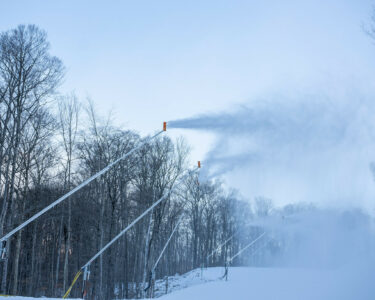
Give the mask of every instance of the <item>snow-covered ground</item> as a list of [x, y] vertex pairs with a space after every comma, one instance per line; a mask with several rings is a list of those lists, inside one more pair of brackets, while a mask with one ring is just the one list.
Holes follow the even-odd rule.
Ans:
[[[184, 281], [188, 288], [178, 290], [161, 297], [162, 300], [201, 300], [205, 299], [226, 300], [243, 300], [247, 299], [262, 300], [339, 300], [371, 300], [375, 299], [375, 287], [373, 279], [375, 276], [375, 270], [365, 266], [366, 267], [348, 267], [332, 270], [259, 268], [234, 267], [229, 269], [229, 274], [228, 281], [218, 279], [225, 271], [221, 268], [213, 268], [203, 272], [203, 280], [192, 280], [188, 278]], [[203, 284], [196, 284], [200, 282]]]
[[[37, 298], [29, 297], [13, 296], [5, 296], [7, 297], [0, 296], [0, 299], [9, 300], [31, 300], [40, 299], [57, 300], [61, 300], [61, 298]], [[69, 300], [80, 300], [78, 299], [66, 299]]]
[[219, 277], [222, 276], [223, 268], [209, 268], [207, 269], [196, 269], [181, 275], [171, 276], [168, 277], [168, 284], [165, 279], [163, 280], [157, 280], [155, 284], [155, 297], [159, 297], [164, 295], [167, 293], [172, 293], [179, 290], [196, 285], [219, 280]]
[[[375, 284], [373, 284], [375, 276], [375, 269], [368, 266], [349, 266], [333, 270], [311, 269], [267, 268], [233, 267], [229, 269], [228, 281], [220, 279], [224, 272], [224, 268], [214, 268], [204, 269], [202, 274], [200, 268], [179, 276], [168, 277], [168, 294], [165, 295], [165, 282], [157, 281], [155, 294], [162, 300], [206, 300], [210, 299], [221, 300], [245, 300], [249, 299], [256, 300], [351, 300], [375, 300]], [[4, 300], [32, 300], [36, 298], [14, 297], [4, 297]]]

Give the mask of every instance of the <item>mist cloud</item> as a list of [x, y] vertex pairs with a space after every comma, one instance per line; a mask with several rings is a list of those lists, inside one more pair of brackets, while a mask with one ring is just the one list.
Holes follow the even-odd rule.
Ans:
[[269, 97], [265, 100], [251, 101], [248, 105], [240, 106], [226, 112], [204, 114], [193, 117], [169, 122], [169, 128], [182, 128], [213, 132], [218, 139], [204, 161], [206, 176], [224, 175], [230, 184], [238, 188], [248, 196], [262, 195], [273, 198], [277, 202], [285, 203], [297, 201], [319, 202], [329, 204], [339, 202], [357, 205], [368, 205], [375, 196], [374, 185], [370, 170], [370, 164], [375, 158], [375, 110], [371, 99], [360, 97], [335, 99], [322, 95], [295, 96], [297, 97]]

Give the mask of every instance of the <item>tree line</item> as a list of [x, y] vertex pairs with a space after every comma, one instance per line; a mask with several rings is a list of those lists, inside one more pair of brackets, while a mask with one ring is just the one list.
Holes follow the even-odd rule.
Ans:
[[[30, 296], [48, 296], [61, 297], [69, 286], [76, 272], [98, 251], [133, 220], [165, 194], [169, 193], [167, 199], [162, 202], [89, 266], [91, 273], [88, 290], [92, 298], [101, 299], [144, 297], [144, 288], [148, 273], [155, 262], [181, 215], [182, 221], [156, 269], [156, 278], [185, 272], [208, 263], [212, 265], [223, 265], [228, 255], [237, 251], [246, 240], [257, 235], [257, 230], [239, 233], [252, 214], [248, 203], [240, 200], [235, 193], [224, 188], [222, 183], [216, 180], [200, 180], [198, 173], [189, 171], [189, 146], [181, 139], [173, 140], [165, 135], [157, 138], [114, 166], [107, 172], [11, 237], [6, 244], [7, 256], [0, 263], [1, 293]], [[0, 34], [0, 235], [1, 237], [86, 179], [99, 171], [141, 143], [144, 139], [133, 130], [125, 130], [98, 116], [92, 103], [83, 104], [74, 94], [60, 95], [58, 89], [65, 74], [62, 61], [50, 53], [50, 46], [45, 32], [34, 25], [20, 26]], [[234, 239], [207, 260], [207, 255], [232, 234]], [[80, 298], [82, 283], [80, 279], [72, 291], [72, 296]], [[185, 173], [189, 173], [182, 182], [178, 179]], [[175, 186], [173, 193], [168, 192]]]
[[[39, 297], [61, 297], [69, 287], [77, 271], [120, 232], [161, 197], [168, 196], [110, 247], [90, 265], [90, 278], [86, 287], [90, 299], [112, 299], [143, 298], [149, 296], [144, 291], [150, 272], [180, 219], [179, 225], [156, 268], [156, 280], [204, 266], [224, 266], [226, 261], [266, 231], [265, 239], [231, 261], [231, 265], [249, 265], [256, 266], [281, 265], [290, 258], [301, 254], [296, 251], [302, 247], [305, 234], [296, 224], [316, 214], [321, 221], [320, 211], [311, 205], [290, 204], [280, 208], [274, 208], [270, 199], [259, 197], [252, 202], [243, 200], [235, 191], [229, 190], [220, 180], [207, 178], [192, 170], [187, 143], [181, 138], [173, 140], [166, 135], [159, 135], [67, 199], [12, 236], [6, 243], [6, 258], [0, 261], [0, 293]], [[34, 25], [22, 26], [0, 33], [0, 238], [78, 185], [142, 143], [146, 140], [135, 131], [116, 126], [111, 119], [105, 119], [96, 112], [94, 104], [89, 101], [84, 103], [73, 94], [61, 95], [58, 90], [66, 71], [61, 60], [51, 54], [46, 33]], [[368, 217], [356, 211], [339, 213], [338, 222], [352, 229], [360, 226]], [[83, 280], [79, 278], [71, 293], [72, 297], [82, 297]]]

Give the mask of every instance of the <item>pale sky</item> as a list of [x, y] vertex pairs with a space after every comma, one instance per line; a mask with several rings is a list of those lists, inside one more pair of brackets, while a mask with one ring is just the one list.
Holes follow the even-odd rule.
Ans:
[[[73, 91], [83, 100], [88, 96], [96, 103], [100, 112], [104, 115], [112, 111], [117, 123], [146, 135], [159, 129], [163, 121], [189, 117], [202, 113], [224, 111], [258, 98], [273, 94], [292, 95], [304, 93], [322, 93], [336, 96], [356, 92], [369, 97], [375, 94], [375, 45], [363, 31], [362, 25], [369, 22], [374, 1], [333, 0], [237, 1], [33, 1], [1, 0], [0, 5], [0, 32], [22, 24], [35, 24], [47, 31], [52, 53], [62, 59], [66, 67], [65, 80], [60, 90], [63, 94]], [[192, 161], [202, 159], [214, 141], [213, 134], [192, 131], [172, 130], [172, 136], [184, 135], [193, 146]]]

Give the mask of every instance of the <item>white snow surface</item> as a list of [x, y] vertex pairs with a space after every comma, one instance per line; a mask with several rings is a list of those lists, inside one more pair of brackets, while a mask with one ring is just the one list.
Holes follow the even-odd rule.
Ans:
[[[373, 280], [375, 273], [373, 266], [356, 265], [333, 269], [262, 268], [244, 267], [229, 267], [228, 281], [221, 279], [225, 268], [210, 268], [202, 270], [198, 269], [182, 275], [170, 276], [168, 282], [168, 294], [165, 295], [165, 281], [157, 280], [155, 295], [162, 300], [206, 300], [210, 299], [221, 300], [245, 300], [249, 299], [256, 300], [317, 300], [375, 300], [375, 287]], [[3, 298], [0, 295], [0, 299], [15, 300], [35, 300], [36, 298], [13, 296]], [[47, 298], [51, 300], [59, 298]]]
[[[31, 300], [40, 299], [57, 300], [61, 300], [61, 298], [48, 298], [44, 297], [40, 298], [27, 297], [15, 296], [9, 296], [3, 297], [5, 296], [0, 296], [0, 299], [9, 300]], [[69, 300], [81, 300], [77, 298], [74, 299], [70, 298], [69, 298], [66, 299]]]
[[371, 300], [375, 299], [375, 287], [373, 280], [375, 274], [375, 270], [369, 266], [348, 266], [338, 269], [305, 269], [269, 268], [231, 267], [229, 271], [228, 281], [219, 279], [223, 274], [224, 268], [211, 268], [203, 271], [203, 279], [200, 278], [200, 270], [196, 270], [188, 273], [187, 277], [181, 277], [179, 285], [174, 287], [174, 292], [163, 296], [159, 299], [166, 300], [189, 300], [212, 299], [219, 300], [223, 299], [238, 300], [252, 299], [257, 300], [333, 300], [337, 299], [344, 300]]
[[[207, 269], [196, 269], [181, 275], [176, 274], [175, 276], [168, 276], [168, 294], [186, 288], [196, 285], [206, 283], [212, 281], [218, 280], [221, 272], [222, 272], [222, 268], [209, 268]], [[162, 280], [156, 280], [155, 287], [155, 297], [159, 297], [166, 294], [166, 280], [164, 279]]]

